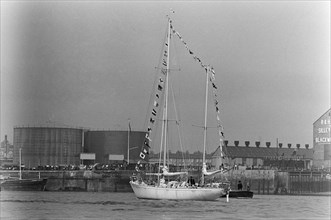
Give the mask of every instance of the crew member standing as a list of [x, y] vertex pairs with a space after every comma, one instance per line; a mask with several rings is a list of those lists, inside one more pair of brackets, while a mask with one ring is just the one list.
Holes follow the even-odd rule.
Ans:
[[238, 186], [238, 190], [242, 190], [243, 186], [240, 180], [239, 179]]

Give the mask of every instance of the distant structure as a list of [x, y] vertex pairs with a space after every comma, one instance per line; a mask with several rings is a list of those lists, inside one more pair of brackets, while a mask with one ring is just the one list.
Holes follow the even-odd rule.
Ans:
[[[225, 152], [226, 158], [222, 160], [227, 162], [223, 165], [234, 167], [233, 166], [246, 168], [253, 169], [257, 169], [262, 167], [272, 169], [291, 170], [300, 169], [304, 170], [307, 169], [311, 169], [313, 164], [313, 150], [309, 149], [309, 145], [307, 143], [303, 149], [299, 143], [292, 147], [292, 144], [287, 144], [287, 147], [283, 147], [282, 143], [277, 144], [279, 145], [271, 148], [271, 142], [266, 142], [264, 147], [260, 146], [261, 142], [255, 142], [255, 146], [250, 146], [250, 141], [245, 141], [244, 145], [240, 145], [240, 141], [234, 141], [234, 145], [229, 145], [228, 141], [224, 141], [225, 145], [223, 149], [224, 154]], [[219, 146], [212, 155], [212, 166], [217, 167], [221, 166], [221, 152]]]
[[[48, 126], [37, 126], [33, 127], [29, 126], [14, 127], [14, 137], [12, 154], [12, 164], [19, 165], [19, 149], [22, 148], [22, 164], [27, 168], [31, 168], [41, 166], [56, 166], [79, 165], [83, 163], [88, 165], [96, 163], [108, 164], [116, 162], [121, 163], [127, 162], [129, 155], [130, 163], [135, 163], [139, 160], [140, 147], [144, 140], [145, 132], [135, 131], [92, 131], [87, 129], [79, 128]], [[6, 148], [1, 148], [2, 150]]]
[[331, 109], [327, 110], [322, 116], [313, 123], [313, 138], [314, 160], [314, 167], [322, 168], [326, 168], [330, 169], [331, 167], [331, 131], [330, 133], [331, 127], [331, 121], [330, 117], [331, 113]]
[[[104, 131], [97, 130], [93, 131], [88, 129], [50, 126], [23, 126], [19, 127], [14, 127], [14, 136], [13, 145], [9, 144], [6, 135], [4, 141], [1, 142], [0, 155], [0, 165], [7, 163], [11, 163], [15, 165], [19, 165], [19, 149], [22, 148], [22, 162], [26, 168], [49, 165], [53, 166], [72, 165], [99, 163], [103, 164], [120, 163], [126, 163], [135, 164], [139, 159], [140, 148], [145, 138], [145, 132], [139, 131]], [[302, 148], [300, 144], [293, 145], [289, 142], [286, 146], [281, 143], [277, 146], [271, 147], [271, 142], [267, 142], [262, 147], [259, 141], [255, 142], [255, 146], [251, 146], [249, 141], [245, 141], [243, 145], [236, 140], [232, 146], [226, 141], [224, 141], [223, 153], [227, 156], [225, 161], [221, 156], [220, 146], [212, 153], [206, 155], [207, 165], [213, 167], [218, 168], [222, 166], [222, 160], [225, 166], [239, 166], [253, 169], [261, 167], [273, 169], [292, 170], [303, 169], [330, 169], [331, 151], [331, 123], [330, 119], [331, 108], [313, 123], [313, 148], [309, 148], [307, 143]], [[202, 161], [201, 152], [179, 152], [169, 154], [169, 165], [180, 167], [187, 166], [196, 167], [201, 166]], [[146, 159], [158, 164], [159, 153], [150, 152]]]
[[13, 148], [14, 148], [12, 144], [8, 141], [7, 135], [5, 135], [5, 137], [4, 141], [1, 142], [0, 151], [0, 165], [12, 164], [13, 160]]
[[13, 164], [19, 164], [19, 149], [22, 148], [22, 163], [28, 168], [49, 165], [56, 165], [79, 164], [80, 160], [79, 156], [83, 148], [82, 142], [83, 144], [84, 131], [83, 129], [60, 127], [14, 127], [14, 157]]
[[[144, 139], [146, 133], [141, 131], [110, 131], [86, 131], [84, 140], [85, 150], [86, 153], [95, 153], [95, 162], [100, 163], [106, 164], [118, 162], [121, 163], [124, 161], [128, 162], [128, 155], [129, 157], [129, 163], [136, 163], [139, 159], [139, 155]], [[127, 151], [129, 147], [129, 152]]]
[[[180, 168], [184, 168], [186, 166], [200, 168], [202, 165], [202, 161], [203, 153], [199, 151], [198, 151], [191, 153], [188, 151], [184, 152], [178, 151], [174, 153], [172, 152], [168, 152], [169, 158], [169, 165], [175, 166]], [[149, 157], [149, 162], [152, 163], [159, 163], [160, 153], [155, 153], [151, 150]], [[212, 154], [208, 153], [206, 155], [206, 163], [207, 165], [211, 165], [212, 161]], [[163, 152], [161, 152], [161, 157], [163, 154]]]

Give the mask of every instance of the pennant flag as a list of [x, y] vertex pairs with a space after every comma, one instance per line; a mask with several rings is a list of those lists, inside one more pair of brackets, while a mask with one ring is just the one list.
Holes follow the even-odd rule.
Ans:
[[[141, 152], [139, 156], [140, 156], [140, 158], [144, 160], [146, 155]], [[137, 169], [136, 168], [136, 170], [137, 170]]]
[[145, 139], [144, 144], [144, 145], [148, 147], [149, 148], [150, 148], [149, 144]]
[[156, 116], [156, 112], [157, 113], [155, 109], [153, 109], [152, 112], [153, 115]]
[[152, 141], [149, 136], [148, 133], [146, 133], [145, 138], [149, 140], [151, 143]]

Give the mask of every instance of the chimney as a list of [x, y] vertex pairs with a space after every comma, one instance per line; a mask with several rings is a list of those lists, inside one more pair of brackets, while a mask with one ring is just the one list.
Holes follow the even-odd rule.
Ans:
[[291, 143], [288, 143], [288, 148], [291, 148]]
[[305, 148], [308, 149], [309, 149], [309, 144], [305, 144]]
[[301, 148], [300, 147], [300, 144], [296, 144], [297, 149]]
[[282, 148], [282, 143], [279, 143], [279, 148]]
[[250, 142], [249, 141], [245, 141], [246, 148], [247, 147], [249, 147]]
[[258, 141], [255, 142], [256, 147], [259, 147], [260, 146], [260, 142]]
[[228, 140], [224, 140], [224, 145], [227, 146], [228, 146]]
[[271, 142], [266, 142], [267, 149], [268, 147], [269, 149]]
[[8, 154], [8, 146], [7, 135], [5, 135], [5, 147], [6, 153], [5, 151], [6, 154], [6, 158]]
[[234, 141], [235, 146], [238, 147], [239, 145], [239, 141]]

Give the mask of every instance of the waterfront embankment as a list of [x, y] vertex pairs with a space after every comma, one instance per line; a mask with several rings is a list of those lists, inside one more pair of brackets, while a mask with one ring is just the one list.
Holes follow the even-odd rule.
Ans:
[[[220, 176], [216, 176], [216, 179], [221, 179], [230, 183], [232, 189], [236, 189], [239, 180], [243, 183], [244, 189], [248, 188], [256, 194], [270, 194], [315, 195], [330, 195], [331, 189], [331, 181], [327, 179], [325, 173], [320, 172], [296, 171], [287, 172], [271, 170], [231, 170]], [[45, 170], [37, 171], [26, 170], [22, 171], [22, 178], [47, 178], [46, 190], [51, 191], [79, 191], [102, 192], [133, 192], [129, 184], [130, 178], [134, 171], [132, 170], [99, 170], [95, 171], [87, 170]], [[0, 174], [2, 178], [13, 177], [18, 177], [20, 172], [11, 170], [1, 170]], [[197, 173], [191, 175], [198, 179]]]

